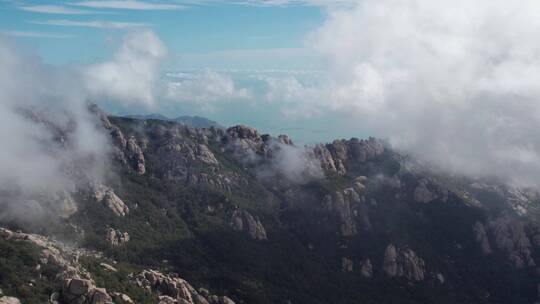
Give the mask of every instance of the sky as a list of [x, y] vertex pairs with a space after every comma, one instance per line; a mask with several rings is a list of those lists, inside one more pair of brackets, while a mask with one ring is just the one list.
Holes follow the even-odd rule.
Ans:
[[312, 144], [342, 138], [373, 136], [386, 139], [395, 148], [451, 171], [472, 176], [497, 176], [517, 185], [540, 186], [540, 99], [540, 3], [536, 0], [351, 0], [335, 1], [313, 0], [187, 0], [183, 1], [107, 0], [41, 1], [0, 0], [0, 62], [1, 66], [0, 105], [9, 108], [27, 96], [51, 106], [50, 100], [61, 99], [64, 107], [73, 98], [94, 102], [113, 114], [160, 113], [170, 117], [181, 115], [200, 115], [217, 121], [224, 125], [247, 124], [274, 135], [286, 133], [298, 144]]
[[[11, 37], [36, 52], [46, 63], [54, 65], [90, 64], [112, 56], [119, 41], [127, 33], [135, 31], [152, 30], [166, 46], [168, 53], [161, 67], [161, 73], [164, 78], [173, 74], [196, 75], [200, 72], [214, 71], [227, 76], [255, 91], [267, 84], [260, 77], [282, 76], [303, 74], [310, 78], [317, 74], [321, 59], [305, 45], [306, 36], [324, 22], [327, 10], [335, 2], [300, 1], [201, 1], [0, 1], [0, 32]], [[101, 101], [96, 101], [110, 112], [118, 114], [146, 113], [157, 112], [172, 117], [183, 115], [198, 115], [214, 119], [225, 125], [248, 124], [270, 133], [289, 133], [302, 142], [323, 141], [342, 134], [335, 132], [329, 133], [319, 120], [298, 122], [290, 119], [282, 119], [283, 113], [272, 105], [235, 102], [235, 96], [231, 96], [226, 108], [192, 102], [162, 103], [160, 107], [150, 108], [131, 104], [127, 107]], [[265, 99], [262, 95], [252, 99]], [[273, 112], [273, 117], [268, 116], [269, 111]]]
[[[226, 4], [232, 1], [172, 1], [164, 2], [146, 1], [112, 1], [108, 4], [101, 1], [1, 1], [1, 11], [0, 26], [3, 32], [9, 35], [24, 38], [24, 42], [37, 48], [46, 62], [57, 64], [76, 62], [90, 62], [111, 53], [111, 48], [108, 42], [127, 31], [148, 28], [153, 30], [167, 46], [173, 57], [169, 65], [169, 69], [212, 68], [239, 68], [248, 69], [271, 68], [301, 68], [312, 67], [314, 63], [298, 55], [303, 47], [303, 39], [306, 33], [314, 29], [324, 21], [324, 12], [319, 6], [305, 5], [258, 5], [257, 0], [250, 4]], [[260, 53], [265, 53], [267, 59], [263, 63], [259, 59]], [[280, 49], [279, 53], [273, 54], [273, 49]]]

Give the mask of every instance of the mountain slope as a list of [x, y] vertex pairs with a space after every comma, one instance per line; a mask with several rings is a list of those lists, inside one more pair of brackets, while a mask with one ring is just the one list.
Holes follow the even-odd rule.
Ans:
[[[540, 282], [536, 265], [540, 260], [540, 226], [537, 222], [538, 195], [530, 189], [515, 189], [493, 182], [451, 176], [429, 169], [394, 151], [384, 142], [375, 138], [342, 140], [306, 148], [295, 146], [287, 136], [270, 137], [243, 125], [224, 130], [218, 128], [200, 129], [165, 120], [113, 117], [93, 108], [111, 142], [111, 164], [104, 178], [68, 194], [77, 209], [43, 227], [28, 228], [16, 220], [4, 221], [3, 226], [54, 236], [78, 248], [91, 249], [77, 254], [84, 257], [83, 261], [74, 261], [72, 266], [84, 273], [94, 286], [105, 287], [110, 296], [116, 291], [142, 303], [157, 303], [159, 295], [170, 296], [180, 303], [223, 303], [231, 299], [239, 303], [532, 303], [537, 300], [537, 287]], [[34, 289], [45, 297], [58, 291], [60, 302], [65, 301], [66, 283], [59, 279], [54, 286]], [[27, 294], [10, 286], [10, 278], [1, 275], [0, 288], [10, 295], [35, 303]], [[2, 250], [8, 250], [26, 238], [9, 236], [0, 245]], [[103, 263], [115, 266], [119, 262], [117, 272], [107, 274], [99, 265]], [[164, 273], [177, 273], [192, 284], [187, 285]], [[146, 276], [163, 278], [146, 284]], [[175, 285], [173, 292], [157, 281]], [[19, 262], [13, 257], [6, 262], [8, 267]], [[228, 298], [207, 295], [206, 289]], [[26, 263], [31, 266], [37, 262], [30, 259]]]

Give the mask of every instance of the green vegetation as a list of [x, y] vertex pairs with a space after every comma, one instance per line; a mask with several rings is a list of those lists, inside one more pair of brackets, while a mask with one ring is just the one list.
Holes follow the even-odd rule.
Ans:
[[28, 243], [4, 240], [0, 237], [0, 287], [5, 294], [18, 297], [23, 303], [34, 304], [46, 303], [48, 300], [48, 296], [61, 286], [55, 284], [53, 279], [58, 270], [48, 266], [38, 272], [44, 274], [44, 278], [36, 276], [40, 249]]

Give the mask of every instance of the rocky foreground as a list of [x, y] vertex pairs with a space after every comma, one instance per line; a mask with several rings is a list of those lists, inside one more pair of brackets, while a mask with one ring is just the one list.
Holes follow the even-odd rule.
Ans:
[[[395, 151], [386, 142], [374, 138], [341, 140], [301, 148], [285, 135], [274, 137], [245, 126], [199, 129], [171, 121], [112, 117], [92, 106], [97, 126], [109, 139], [109, 157], [102, 175], [89, 174], [95, 160], [67, 162], [65, 172], [75, 183], [74, 188], [52, 193], [44, 192], [19, 194], [15, 191], [1, 192], [14, 201], [34, 201], [43, 210], [31, 220], [12, 211], [15, 206], [1, 199], [0, 248], [6, 258], [0, 262], [1, 303], [149, 303], [520, 303], [533, 303], [538, 300], [540, 277], [540, 225], [538, 221], [540, 197], [536, 190], [510, 187], [499, 181], [453, 176], [438, 171]], [[71, 131], [53, 128], [62, 149], [70, 149]]]

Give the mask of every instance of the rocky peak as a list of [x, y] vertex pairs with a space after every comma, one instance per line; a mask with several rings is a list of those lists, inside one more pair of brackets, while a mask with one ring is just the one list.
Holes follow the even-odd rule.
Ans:
[[247, 139], [253, 141], [260, 141], [262, 140], [261, 136], [256, 129], [248, 126], [242, 125], [239, 125], [228, 128], [226, 131], [229, 136], [235, 139]]
[[286, 135], [282, 135], [284, 134], [278, 136], [278, 142], [279, 142], [286, 145], [294, 145], [293, 141]]
[[347, 164], [352, 161], [359, 162], [365, 162], [384, 153], [385, 149], [382, 141], [371, 137], [369, 139], [365, 140], [354, 138], [347, 140], [342, 139], [333, 141], [332, 143], [324, 145], [316, 145], [313, 149], [314, 153], [319, 159], [324, 170], [341, 175], [345, 175], [347, 172]]

